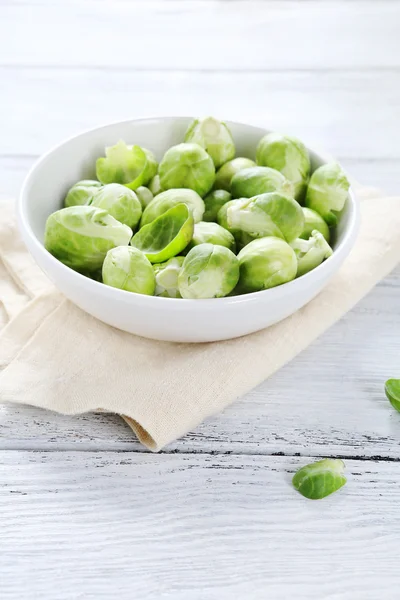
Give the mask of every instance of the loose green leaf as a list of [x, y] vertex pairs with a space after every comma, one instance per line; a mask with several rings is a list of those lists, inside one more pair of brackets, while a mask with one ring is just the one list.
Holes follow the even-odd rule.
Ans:
[[188, 244], [193, 236], [194, 224], [193, 216], [191, 211], [185, 204], [181, 203], [171, 208], [151, 222], [140, 229], [131, 240], [131, 245], [142, 251], [151, 263], [158, 263], [166, 261], [174, 256], [178, 255]]
[[343, 474], [345, 466], [344, 462], [339, 459], [324, 459], [305, 466], [298, 470], [293, 477], [292, 482], [295, 489], [308, 499], [321, 499], [340, 489], [345, 484], [347, 480]]
[[145, 185], [153, 178], [157, 171], [157, 163], [153, 154], [148, 150], [137, 145], [131, 146], [120, 140], [115, 146], [105, 148], [106, 157], [99, 158], [96, 162], [96, 173], [98, 178], [103, 184], [114, 183], [118, 183], [124, 185], [133, 190]]
[[388, 379], [385, 384], [385, 392], [387, 397], [394, 408], [400, 413], [400, 379]]

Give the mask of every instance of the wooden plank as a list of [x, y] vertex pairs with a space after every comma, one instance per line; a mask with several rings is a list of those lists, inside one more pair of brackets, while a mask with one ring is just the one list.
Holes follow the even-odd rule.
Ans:
[[[400, 416], [392, 408], [384, 396], [383, 385], [387, 378], [400, 376], [398, 358], [398, 332], [400, 328], [400, 314], [398, 310], [398, 297], [400, 289], [400, 267], [337, 324], [288, 365], [233, 405], [222, 414], [208, 420], [184, 438], [169, 445], [164, 452], [199, 452], [283, 454], [361, 456], [378, 456], [400, 458]], [[131, 431], [117, 416], [85, 415], [77, 417], [67, 417], [24, 406], [1, 405], [0, 410], [0, 449], [128, 450], [144, 451], [134, 439]]]
[[[399, 67], [398, 30], [400, 7], [398, 3], [385, 0], [378, 2], [324, 2], [236, 1], [233, 10], [230, 2], [174, 1], [114, 2], [48, 0], [47, 2], [7, 3], [0, 6], [0, 37], [4, 49], [0, 60], [3, 65], [20, 65], [91, 66], [157, 68], [258, 70], [364, 68]], [[26, 43], [30, 39], [35, 31], [34, 43]]]
[[77, 598], [111, 598], [152, 600], [156, 598], [228, 600], [242, 596], [256, 600], [264, 600], [266, 596], [279, 600], [295, 597], [299, 600], [329, 598], [375, 600], [379, 598], [397, 600], [399, 578], [397, 566], [397, 553], [400, 525], [398, 512], [400, 465], [396, 463], [346, 460], [348, 484], [337, 493], [319, 502], [304, 499], [291, 486], [291, 474], [307, 461], [303, 459], [259, 456], [227, 457], [182, 455], [158, 456], [121, 453], [38, 453], [10, 452], [1, 454], [0, 473], [0, 500], [2, 597], [8, 600], [32, 599], [53, 600], [56, 589], [58, 600]]
[[293, 73], [267, 73], [255, 74], [159, 72], [149, 73], [69, 69], [45, 69], [0, 69], [2, 81], [8, 93], [0, 95], [0, 112], [1, 126], [0, 155], [35, 155], [43, 152], [64, 139], [86, 129], [109, 122], [144, 116], [184, 114], [195, 115], [213, 114], [222, 118], [247, 122], [297, 135], [312, 147], [317, 146], [341, 158], [355, 160], [400, 160], [399, 145], [393, 123], [398, 122], [400, 101], [400, 76], [389, 72], [320, 73], [311, 72]]

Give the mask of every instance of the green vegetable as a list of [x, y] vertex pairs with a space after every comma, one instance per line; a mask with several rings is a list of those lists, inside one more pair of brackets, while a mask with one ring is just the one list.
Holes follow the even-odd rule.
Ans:
[[106, 285], [131, 292], [148, 295], [153, 295], [155, 288], [155, 277], [152, 266], [144, 254], [134, 247], [126, 246], [121, 246], [112, 249], [108, 252], [104, 261], [102, 271], [103, 281]]
[[[234, 231], [239, 230], [249, 234], [254, 238], [269, 236], [273, 236], [282, 238], [289, 242], [293, 241], [302, 233], [304, 226], [304, 214], [299, 204], [293, 198], [277, 193], [271, 193], [261, 194], [249, 199], [245, 198], [241, 199], [234, 203], [228, 203], [222, 208], [226, 210], [226, 223], [229, 230]], [[223, 212], [218, 214], [223, 224]]]
[[139, 146], [131, 146], [120, 140], [115, 146], [105, 148], [106, 157], [99, 158], [96, 162], [96, 173], [98, 178], [103, 184], [112, 183], [117, 183], [122, 184], [133, 190], [145, 185], [153, 178], [157, 171], [157, 163], [152, 152]]
[[141, 227], [148, 224], [169, 209], [182, 203], [186, 204], [192, 213], [195, 223], [199, 222], [202, 219], [205, 207], [202, 199], [195, 191], [188, 189], [171, 189], [157, 195], [151, 203], [146, 208], [143, 213], [141, 221]]
[[182, 203], [171, 208], [151, 222], [140, 229], [133, 237], [130, 243], [144, 253], [151, 263], [158, 263], [163, 262], [178, 254], [187, 246], [191, 239], [193, 234], [194, 224], [192, 213], [186, 205]]
[[218, 217], [218, 213], [220, 209], [223, 205], [231, 200], [231, 196], [229, 192], [221, 189], [212, 191], [204, 198], [205, 210], [202, 220], [210, 222], [212, 221], [216, 222]]
[[293, 477], [292, 482], [295, 489], [308, 499], [321, 499], [340, 489], [347, 481], [343, 474], [345, 466], [343, 461], [338, 459], [324, 459], [305, 466], [298, 470]]
[[122, 223], [129, 226], [131, 229], [135, 229], [140, 220], [142, 212], [141, 204], [136, 194], [125, 186], [118, 184], [108, 184], [98, 189], [92, 200], [91, 205], [106, 210], [109, 214]]
[[49, 216], [46, 223], [44, 246], [55, 257], [66, 265], [78, 271], [92, 272], [101, 268], [105, 257], [108, 251], [116, 246], [128, 245], [132, 235], [132, 230], [115, 219], [104, 210], [93, 206], [75, 206], [59, 210]]
[[182, 297], [188, 299], [202, 299], [223, 297], [229, 294], [235, 287], [239, 278], [239, 265], [237, 257], [226, 247], [206, 243], [198, 245], [191, 249], [185, 258], [180, 272], [178, 278], [179, 290]]
[[224, 190], [231, 192], [231, 182], [233, 177], [240, 171], [244, 169], [257, 166], [253, 160], [246, 158], [242, 157], [238, 157], [227, 162], [217, 171], [214, 184], [214, 189], [219, 190], [219, 189]]
[[328, 225], [332, 226], [337, 224], [338, 215], [343, 209], [348, 196], [348, 192], [350, 185], [346, 176], [338, 163], [329, 163], [321, 166], [312, 174], [307, 190], [305, 205], [314, 210], [322, 216]]
[[234, 253], [236, 249], [235, 237], [228, 231], [216, 223], [210, 222], [199, 222], [194, 227], [193, 237], [186, 250], [188, 250], [197, 245], [207, 243], [224, 246], [228, 248]]
[[330, 237], [335, 238], [335, 226], [348, 196], [349, 182], [337, 163], [322, 164], [310, 177], [310, 159], [307, 148], [296, 138], [275, 133], [263, 135], [256, 148], [244, 143], [243, 150], [249, 156], [256, 156], [256, 162], [244, 156], [235, 157], [235, 143], [227, 124], [212, 117], [193, 120], [180, 144], [169, 147], [158, 166], [155, 155], [148, 149], [120, 141], [105, 149], [105, 155], [96, 160], [96, 180], [81, 180], [71, 187], [64, 200], [66, 208], [56, 212], [48, 218], [45, 235], [45, 247], [58, 259], [91, 279], [102, 281], [103, 261], [105, 265], [107, 284], [138, 291], [137, 274], [133, 274], [133, 265], [137, 259], [148, 268], [151, 262], [155, 289], [145, 286], [146, 293], [178, 298], [211, 298], [259, 291], [283, 284], [310, 271], [331, 255]]
[[236, 242], [236, 249], [240, 250], [251, 241], [255, 239], [251, 234], [240, 229], [231, 227], [228, 223], [228, 219], [227, 215], [228, 211], [231, 207], [235, 207], [235, 210], [239, 210], [241, 205], [248, 202], [248, 199], [238, 199], [229, 201], [223, 205], [219, 211], [217, 216], [218, 224], [232, 234]]
[[297, 269], [297, 262], [295, 253], [288, 243], [279, 238], [273, 237], [266, 237], [249, 242], [239, 253], [238, 256], [240, 267], [240, 278], [237, 290], [241, 293], [248, 293], [268, 289], [283, 284], [292, 280], [296, 277]]
[[302, 207], [303, 212], [305, 221], [304, 222], [304, 226], [302, 234], [299, 236], [303, 239], [308, 239], [311, 235], [313, 230], [317, 230], [323, 235], [327, 242], [331, 241], [330, 240], [330, 234], [329, 227], [321, 216], [315, 211], [306, 207]]
[[235, 157], [235, 145], [230, 131], [226, 124], [212, 117], [208, 117], [201, 120], [194, 120], [189, 127], [185, 135], [184, 141], [197, 144], [206, 150], [212, 159], [216, 168]]
[[184, 260], [184, 256], [176, 256], [163, 263], [153, 265], [156, 281], [155, 295], [160, 296], [174, 298], [181, 298], [181, 296], [178, 287], [178, 277]]
[[387, 397], [394, 408], [400, 413], [400, 379], [388, 379], [385, 384], [385, 392]]
[[239, 171], [232, 179], [231, 184], [231, 192], [233, 198], [250, 198], [262, 194], [275, 191], [289, 196], [293, 196], [294, 190], [293, 184], [288, 181], [279, 171], [266, 167], [256, 166]]
[[279, 171], [294, 185], [294, 197], [300, 202], [304, 197], [310, 173], [310, 158], [306, 147], [301, 141], [294, 137], [287, 136], [276, 133], [271, 133], [264, 136], [260, 141], [257, 147], [256, 156], [257, 164], [263, 166], [270, 167]]
[[141, 204], [143, 211], [153, 199], [153, 195], [151, 191], [147, 187], [143, 186], [139, 186], [135, 191], [136, 195], [138, 198]]
[[93, 180], [81, 180], [72, 186], [69, 190], [64, 201], [65, 207], [90, 204], [91, 201], [94, 195], [102, 185], [99, 181]]
[[320, 231], [314, 230], [310, 238], [306, 240], [298, 238], [290, 244], [295, 252], [298, 264], [297, 277], [301, 276], [319, 266], [325, 259], [330, 257], [333, 253], [331, 248]]
[[161, 187], [160, 178], [158, 174], [156, 174], [150, 181], [148, 185], [149, 190], [150, 190], [154, 197], [163, 191]]
[[194, 190], [201, 196], [205, 196], [213, 186], [215, 178], [215, 169], [214, 164], [211, 158], [203, 148], [197, 144], [189, 143], [184, 143], [172, 147], [166, 152], [159, 166], [159, 172], [161, 187], [165, 190], [177, 188], [188, 188]]

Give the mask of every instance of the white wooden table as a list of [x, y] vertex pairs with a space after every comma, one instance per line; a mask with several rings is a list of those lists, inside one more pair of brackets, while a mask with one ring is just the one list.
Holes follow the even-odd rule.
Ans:
[[[400, 419], [383, 396], [383, 383], [389, 376], [400, 376], [400, 273], [398, 269], [343, 319], [289, 365], [223, 413], [155, 455], [145, 452], [119, 417], [96, 415], [68, 418], [28, 407], [0, 406], [0, 597], [4, 600], [147, 599], [169, 598], [174, 600], [227, 599], [399, 599], [400, 501]], [[67, 136], [107, 121], [156, 114], [214, 115], [263, 125], [299, 135], [308, 145], [322, 147], [333, 154], [361, 181], [400, 193], [400, 2], [393, 0], [314, 1], [174, 0], [133, 2], [128, 0], [0, 0], [0, 195], [16, 195], [26, 171], [40, 153]], [[320, 502], [307, 501], [294, 491], [289, 482], [294, 469], [321, 456], [342, 456], [347, 464], [348, 484], [338, 493]]]

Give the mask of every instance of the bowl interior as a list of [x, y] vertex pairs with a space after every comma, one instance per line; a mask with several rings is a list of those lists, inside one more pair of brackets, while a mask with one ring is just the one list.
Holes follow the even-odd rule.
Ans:
[[[167, 117], [120, 122], [88, 131], [68, 140], [49, 152], [40, 159], [28, 177], [21, 198], [21, 212], [25, 221], [25, 225], [33, 234], [39, 242], [43, 243], [46, 219], [53, 212], [61, 208], [68, 189], [78, 180], [95, 178], [95, 165], [97, 157], [104, 156], [104, 148], [115, 144], [120, 138], [129, 144], [136, 144], [149, 148], [160, 161], [165, 151], [171, 146], [182, 142], [186, 130], [192, 119], [188, 117]], [[269, 130], [233, 122], [228, 122], [234, 138], [237, 150], [236, 155], [254, 159], [256, 146], [260, 139]], [[339, 246], [346, 232], [352, 206], [348, 201], [339, 222], [333, 244], [334, 248]], [[310, 151], [313, 170], [325, 162], [322, 157]]]

